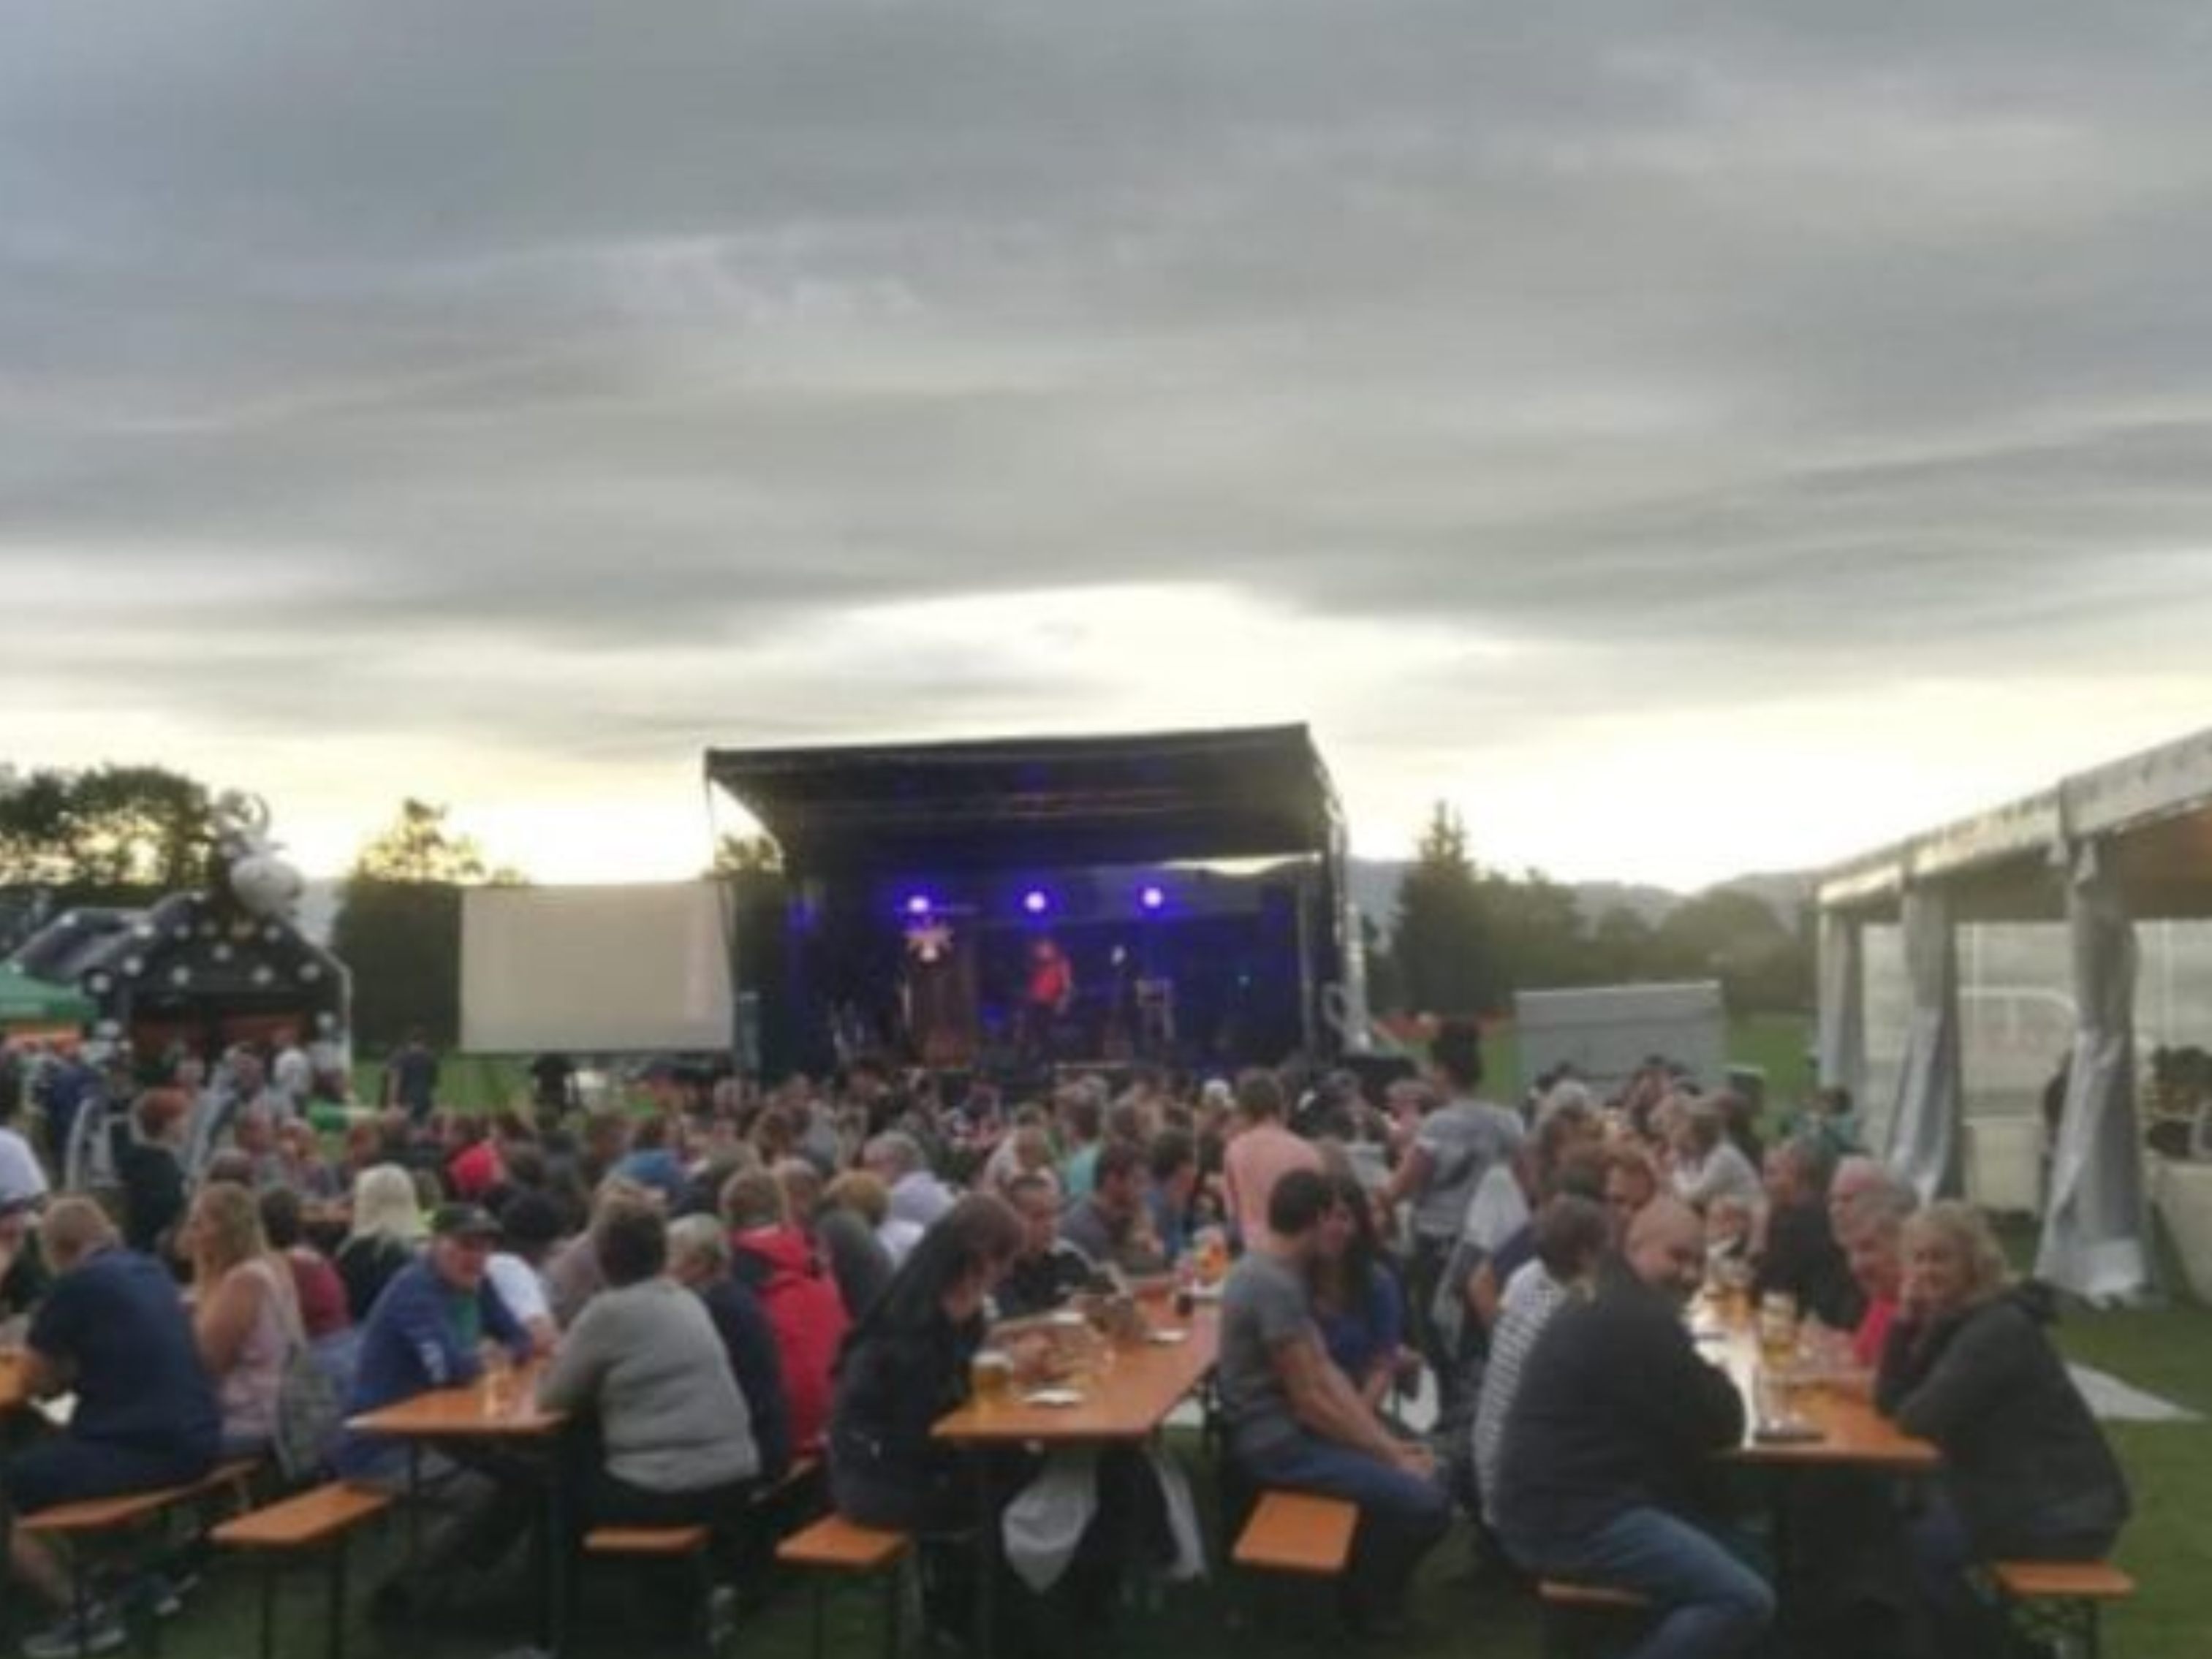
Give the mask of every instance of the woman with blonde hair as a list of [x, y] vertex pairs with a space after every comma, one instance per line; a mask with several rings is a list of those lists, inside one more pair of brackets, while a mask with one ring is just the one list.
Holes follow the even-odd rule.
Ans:
[[350, 1228], [334, 1260], [345, 1286], [349, 1313], [355, 1324], [363, 1323], [387, 1282], [413, 1261], [424, 1227], [416, 1186], [407, 1170], [388, 1162], [365, 1169], [355, 1180]]
[[192, 1267], [194, 1336], [202, 1362], [217, 1392], [225, 1455], [256, 1452], [266, 1447], [276, 1433], [278, 1395], [287, 1360], [294, 1346], [305, 1340], [289, 1265], [266, 1245], [255, 1196], [249, 1189], [227, 1182], [204, 1186], [188, 1212], [182, 1237]]
[[1937, 1202], [1904, 1222], [1900, 1303], [1886, 1340], [1875, 1389], [1875, 1405], [1908, 1432], [1935, 1442], [1943, 1455], [1939, 1485], [1910, 1531], [1917, 1577], [1939, 1652], [1996, 1651], [2002, 1625], [1976, 1597], [1965, 1575], [1973, 1563], [2003, 1559], [2095, 1560], [2109, 1551], [2130, 1510], [2123, 1474], [2045, 1328], [2054, 1315], [2046, 1289], [2013, 1286], [1999, 1243], [1979, 1212], [1962, 1202]]

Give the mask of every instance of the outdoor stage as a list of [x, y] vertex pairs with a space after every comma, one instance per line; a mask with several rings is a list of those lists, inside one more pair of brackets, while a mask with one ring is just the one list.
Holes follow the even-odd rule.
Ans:
[[821, 1071], [866, 1053], [936, 1069], [1013, 1079], [1070, 1065], [1231, 1066], [1337, 1051], [1358, 974], [1343, 878], [1343, 828], [1332, 784], [1305, 727], [1118, 737], [1012, 739], [916, 745], [708, 751], [706, 778], [750, 811], [781, 849], [783, 870], [737, 879], [732, 918], [743, 1060], [766, 1077]]

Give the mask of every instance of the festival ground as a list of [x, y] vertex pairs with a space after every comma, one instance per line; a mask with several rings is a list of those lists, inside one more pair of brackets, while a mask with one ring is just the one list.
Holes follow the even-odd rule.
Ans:
[[[2104, 1645], [2118, 1659], [2200, 1659], [2212, 1620], [2212, 1440], [2202, 1425], [2118, 1423], [2106, 1428], [2126, 1467], [2138, 1510], [2115, 1557], [2142, 1586], [2136, 1599], [2111, 1611]], [[2069, 1358], [2089, 1364], [2204, 1416], [2212, 1417], [2212, 1310], [2182, 1300], [2162, 1310], [2095, 1314], [2070, 1310], [2059, 1330]], [[1533, 1602], [1468, 1578], [1464, 1530], [1427, 1560], [1411, 1604], [1412, 1635], [1366, 1645], [1397, 1659], [1537, 1659], [1540, 1641]], [[1196, 1659], [1221, 1651], [1224, 1616], [1250, 1601], [1243, 1587], [1220, 1581], [1175, 1591], [1158, 1610], [1133, 1608], [1079, 1650], [1089, 1659], [1139, 1654]], [[257, 1603], [254, 1576], [234, 1564], [216, 1571], [162, 1634], [168, 1659], [228, 1659], [253, 1650]], [[347, 1650], [356, 1659], [482, 1659], [509, 1641], [516, 1622], [489, 1607], [483, 1626], [381, 1632], [370, 1626], [357, 1601]], [[585, 1588], [586, 1616], [573, 1650], [577, 1659], [683, 1650], [676, 1639], [648, 1648], [641, 1640], [621, 1573], [594, 1573]], [[743, 1612], [729, 1652], [750, 1659], [804, 1659], [809, 1649], [805, 1588], [792, 1584]], [[320, 1575], [302, 1571], [283, 1591], [283, 1652], [319, 1651], [324, 1608]], [[880, 1653], [877, 1598], [857, 1592], [831, 1600], [833, 1654]], [[1322, 1621], [1307, 1619], [1314, 1650], [1340, 1646]], [[1194, 1461], [1200, 1456], [1195, 1434], [1177, 1431], [1178, 1450]], [[396, 1535], [364, 1548], [362, 1565], [396, 1545]], [[2016, 1235], [2007, 1242], [2022, 1254], [2029, 1241]], [[1300, 1648], [1294, 1634], [1279, 1644], [1286, 1651]], [[362, 1570], [353, 1582], [365, 1587], [374, 1575]], [[1202, 1500], [1212, 1483], [1194, 1481]]]

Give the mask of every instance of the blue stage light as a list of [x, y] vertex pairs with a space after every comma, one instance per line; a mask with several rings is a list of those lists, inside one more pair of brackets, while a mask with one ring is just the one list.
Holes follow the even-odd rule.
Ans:
[[1050, 896], [1043, 889], [1031, 889], [1024, 895], [1022, 902], [1024, 911], [1031, 916], [1039, 916], [1045, 915], [1051, 908]]
[[1156, 912], [1165, 907], [1166, 895], [1163, 888], [1157, 884], [1148, 884], [1141, 890], [1139, 896], [1140, 906], [1147, 912]]
[[905, 908], [908, 915], [917, 918], [926, 917], [930, 915], [933, 908], [933, 901], [927, 894], [916, 893], [908, 896], [905, 902]]

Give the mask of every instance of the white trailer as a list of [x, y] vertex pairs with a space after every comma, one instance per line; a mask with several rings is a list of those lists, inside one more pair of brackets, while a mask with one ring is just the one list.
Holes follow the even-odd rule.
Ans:
[[1728, 1023], [1722, 987], [1717, 981], [1520, 992], [1516, 996], [1516, 1033], [1522, 1088], [1525, 1092], [1536, 1079], [1565, 1064], [1592, 1085], [1608, 1089], [1622, 1084], [1652, 1055], [1681, 1064], [1706, 1088], [1725, 1081]]

